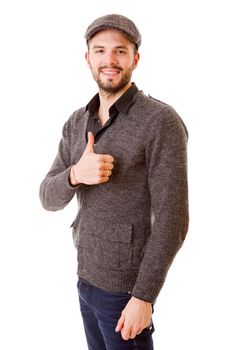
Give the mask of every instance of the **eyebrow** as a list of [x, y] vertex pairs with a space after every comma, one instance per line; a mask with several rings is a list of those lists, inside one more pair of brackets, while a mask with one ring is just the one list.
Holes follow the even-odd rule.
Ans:
[[95, 45], [94, 44], [93, 49], [100, 48], [104, 48], [104, 46], [99, 45]]
[[[113, 48], [116, 49], [124, 49], [128, 50], [127, 46], [123, 45], [119, 45]], [[101, 48], [105, 48], [105, 46], [99, 45], [95, 45], [94, 44], [93, 49]]]
[[118, 49], [128, 49], [128, 47], [124, 45], [120, 45], [115, 47]]

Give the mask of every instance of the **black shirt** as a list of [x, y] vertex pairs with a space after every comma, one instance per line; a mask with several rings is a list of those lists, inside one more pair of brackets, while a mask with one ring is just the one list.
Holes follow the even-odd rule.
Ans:
[[95, 138], [95, 144], [106, 130], [114, 121], [117, 116], [118, 116], [119, 112], [123, 114], [127, 114], [128, 108], [132, 105], [133, 101], [134, 94], [138, 91], [138, 89], [135, 83], [132, 83], [131, 87], [111, 106], [109, 110], [109, 118], [103, 126], [101, 124], [98, 115], [98, 111], [100, 103], [99, 96], [99, 92], [94, 96], [87, 105], [85, 109], [89, 111], [89, 116], [87, 125], [86, 134], [86, 142], [88, 139], [87, 135], [90, 130], [92, 132]]

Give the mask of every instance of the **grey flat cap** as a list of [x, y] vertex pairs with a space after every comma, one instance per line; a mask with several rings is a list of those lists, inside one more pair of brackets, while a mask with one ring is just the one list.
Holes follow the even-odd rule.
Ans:
[[85, 34], [85, 38], [87, 41], [93, 37], [96, 33], [102, 30], [109, 29], [113, 29], [117, 30], [121, 32], [131, 41], [136, 44], [138, 48], [141, 44], [141, 35], [139, 31], [133, 21], [124, 16], [116, 14], [109, 14], [111, 15], [106, 15], [98, 18], [89, 25], [87, 29]]

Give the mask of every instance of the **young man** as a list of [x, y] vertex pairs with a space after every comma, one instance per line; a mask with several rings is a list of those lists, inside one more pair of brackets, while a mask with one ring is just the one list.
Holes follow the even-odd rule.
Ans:
[[79, 205], [79, 210], [73, 224], [73, 238], [78, 251], [78, 287], [80, 307], [89, 350], [121, 350], [126, 349], [149, 350], [153, 349], [152, 335], [154, 331], [152, 316], [154, 303], [163, 285], [168, 270], [187, 233], [188, 219], [188, 199], [186, 154], [187, 132], [185, 125], [172, 107], [155, 99], [145, 96], [131, 81], [132, 72], [137, 66], [139, 59], [138, 49], [141, 43], [141, 36], [135, 24], [126, 17], [112, 14], [98, 18], [88, 27], [85, 35], [88, 49], [85, 57], [94, 79], [98, 83], [99, 91], [84, 108], [75, 111], [65, 124], [56, 159], [41, 185], [40, 194], [42, 204], [46, 210], [58, 210], [64, 208], [76, 194]]

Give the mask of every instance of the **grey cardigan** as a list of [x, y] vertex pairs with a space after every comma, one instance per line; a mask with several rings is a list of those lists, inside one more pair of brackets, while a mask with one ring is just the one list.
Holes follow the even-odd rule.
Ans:
[[78, 275], [97, 287], [113, 292], [124, 292], [131, 291], [133, 296], [149, 302], [154, 303], [163, 285], [169, 268], [186, 235], [188, 226], [188, 207], [187, 162], [186, 155], [187, 133], [186, 127], [174, 109], [168, 105], [145, 95], [141, 90], [134, 95], [134, 101], [127, 113], [118, 115], [115, 121], [111, 124], [95, 146], [95, 153], [108, 154], [113, 156], [115, 160], [114, 169], [112, 175], [107, 183], [92, 185], [81, 184], [76, 187], [71, 186], [68, 179], [71, 165], [76, 163], [81, 157], [86, 146], [85, 133], [89, 112], [82, 108], [74, 112], [64, 125], [62, 138], [59, 145], [59, 150], [50, 170], [41, 184], [40, 189], [40, 197], [43, 207], [48, 210], [59, 210], [64, 208], [76, 194], [78, 201], [79, 209], [73, 224], [73, 233], [74, 243], [78, 251]]

